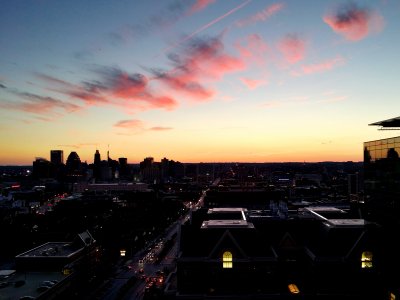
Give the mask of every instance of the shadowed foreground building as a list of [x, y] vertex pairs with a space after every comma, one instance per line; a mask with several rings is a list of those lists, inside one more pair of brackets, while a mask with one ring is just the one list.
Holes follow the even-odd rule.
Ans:
[[[396, 136], [389, 138], [364, 142], [364, 192], [365, 218], [377, 222], [383, 226], [382, 240], [386, 247], [382, 269], [385, 285], [393, 299], [400, 299], [400, 285], [398, 271], [400, 268], [400, 263], [398, 256], [400, 252], [400, 248], [397, 240], [400, 234], [400, 160], [399, 156], [400, 152], [400, 136]], [[368, 125], [380, 126], [380, 130], [389, 130], [400, 129], [400, 117], [394, 118], [373, 123]]]
[[[302, 208], [297, 212], [288, 212], [288, 215], [272, 216], [269, 211], [249, 211], [239, 208], [229, 208], [213, 210], [201, 209], [193, 211], [191, 220], [182, 226], [177, 263], [177, 299], [288, 299], [299, 297], [303, 299], [386, 299], [385, 294], [381, 287], [376, 269], [379, 264], [379, 250], [374, 242], [378, 228], [375, 224], [371, 224], [362, 219], [348, 219], [345, 211], [331, 207]], [[234, 211], [242, 213], [233, 214]]]

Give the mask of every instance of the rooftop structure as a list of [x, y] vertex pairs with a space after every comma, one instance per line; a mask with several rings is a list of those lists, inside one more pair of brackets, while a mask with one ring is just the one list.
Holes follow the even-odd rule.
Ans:
[[15, 259], [17, 270], [32, 270], [36, 271], [51, 270], [59, 270], [60, 272], [65, 265], [72, 263], [82, 256], [86, 247], [93, 245], [95, 241], [88, 231], [78, 234], [74, 241], [70, 242], [49, 242], [27, 251], [16, 256]]
[[202, 229], [211, 228], [254, 228], [253, 224], [248, 222], [245, 220], [210, 220], [208, 221], [204, 221], [201, 226]]
[[353, 219], [341, 208], [316, 206], [298, 210], [298, 214], [291, 213], [290, 217], [284, 218], [273, 215], [269, 209], [246, 212], [247, 219], [207, 219], [211, 214], [244, 212], [242, 208], [235, 207], [193, 210], [193, 221], [182, 224], [177, 261], [177, 288], [176, 299], [185, 299], [192, 298], [201, 299], [239, 297], [236, 299], [287, 299], [289, 284], [296, 284], [302, 299], [319, 299], [319, 295], [325, 295], [325, 299], [351, 299], [363, 299], [368, 295], [377, 299], [380, 292], [378, 284], [365, 284], [375, 280], [374, 266], [379, 262], [379, 253], [372, 241], [378, 228], [362, 219]]
[[399, 130], [400, 124], [400, 117], [396, 117], [394, 118], [393, 118], [377, 122], [369, 124], [369, 126], [380, 126], [382, 127], [378, 130]]

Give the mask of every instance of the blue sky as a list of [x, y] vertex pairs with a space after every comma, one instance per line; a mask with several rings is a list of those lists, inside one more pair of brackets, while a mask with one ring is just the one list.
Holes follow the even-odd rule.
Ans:
[[369, 123], [397, 116], [399, 90], [399, 69], [400, 37], [398, 33], [400, 5], [399, 1], [301, 1], [151, 0], [97, 1], [3, 0], [0, 14], [0, 133], [3, 143], [0, 164], [30, 164], [36, 156], [49, 157], [49, 149], [62, 149], [67, 154], [76, 150], [83, 160], [92, 161], [96, 148], [104, 155], [108, 148], [114, 157], [128, 157], [128, 162], [137, 162], [150, 155], [157, 160], [166, 157], [184, 162], [209, 161], [249, 161], [256, 162], [289, 161], [362, 160], [362, 142], [392, 136], [394, 132], [377, 131]]

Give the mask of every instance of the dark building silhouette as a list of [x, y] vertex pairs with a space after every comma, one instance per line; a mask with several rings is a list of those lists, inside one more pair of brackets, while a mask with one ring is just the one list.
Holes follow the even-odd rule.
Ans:
[[360, 219], [346, 219], [344, 211], [333, 207], [315, 207], [291, 213], [288, 218], [275, 217], [266, 211], [249, 211], [239, 208], [200, 209], [192, 212], [191, 220], [182, 225], [177, 260], [177, 299], [288, 299], [293, 296], [302, 299], [383, 299], [387, 294], [383, 292], [377, 276], [376, 268], [379, 263], [379, 251], [374, 243], [377, 227]]
[[130, 176], [130, 169], [129, 167], [127, 158], [122, 157], [118, 159], [119, 167], [119, 177], [122, 179], [128, 179]]
[[52, 176], [52, 164], [47, 159], [39, 157], [37, 157], [33, 163], [33, 168], [32, 172], [33, 178], [37, 179], [44, 178], [51, 178]]
[[50, 160], [52, 164], [57, 165], [62, 165], [64, 163], [63, 150], [51, 150], [50, 153]]
[[[400, 263], [398, 259], [400, 248], [397, 243], [393, 243], [394, 239], [400, 235], [400, 161], [399, 157], [400, 149], [400, 136], [378, 140], [370, 141], [364, 143], [364, 190], [365, 218], [375, 221], [383, 226], [382, 242], [385, 243], [384, 255], [385, 259], [382, 268], [382, 276], [386, 288], [390, 294], [391, 299], [396, 299], [400, 297], [400, 284], [397, 280], [398, 276], [394, 276], [400, 268]], [[370, 124], [368, 125], [379, 126], [381, 130], [390, 129], [398, 129], [400, 126], [400, 117], [390, 119]]]
[[400, 220], [399, 216], [400, 210], [400, 161], [398, 154], [400, 151], [400, 137], [391, 138], [366, 142], [364, 144], [364, 167], [365, 177], [364, 181], [365, 199], [365, 203], [367, 208], [368, 218], [372, 220], [377, 221], [382, 224], [389, 223], [393, 225], [400, 226]]
[[76, 151], [72, 151], [69, 155], [67, 159], [66, 164], [68, 171], [72, 172], [79, 171], [81, 167], [81, 161], [79, 156]]
[[101, 156], [99, 150], [96, 149], [96, 151], [94, 155], [93, 172], [93, 176], [95, 180], [101, 180]]
[[142, 179], [143, 182], [154, 183], [156, 183], [160, 181], [160, 170], [159, 163], [154, 162], [154, 158], [152, 157], [147, 157], [141, 162], [140, 163], [140, 171]]

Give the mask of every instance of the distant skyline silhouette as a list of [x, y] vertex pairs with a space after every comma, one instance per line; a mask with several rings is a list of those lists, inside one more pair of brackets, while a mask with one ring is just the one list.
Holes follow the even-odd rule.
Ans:
[[395, 116], [399, 93], [398, 82], [400, 39], [398, 34], [400, 3], [393, 1], [306, 1], [259, 1], [251, 0], [221, 1], [147, 0], [115, 2], [89, 0], [23, 1], [3, 0], [0, 12], [0, 137], [2, 141], [0, 165], [30, 165], [36, 156], [48, 158], [50, 149], [78, 152], [82, 161], [91, 161], [96, 148], [104, 155], [109, 148], [112, 158], [126, 157], [130, 163], [139, 163], [144, 157], [152, 156], [158, 161], [164, 157], [184, 162], [274, 162], [363, 161], [363, 142], [390, 137], [394, 132], [378, 131], [367, 124]]

